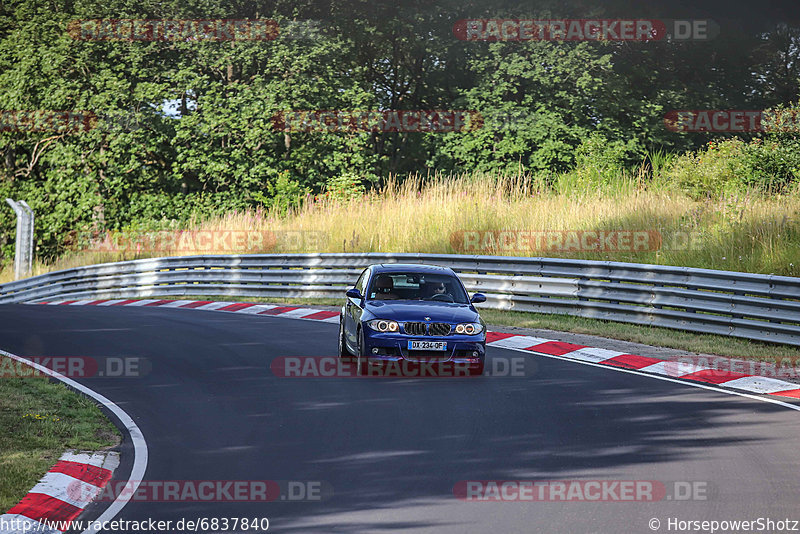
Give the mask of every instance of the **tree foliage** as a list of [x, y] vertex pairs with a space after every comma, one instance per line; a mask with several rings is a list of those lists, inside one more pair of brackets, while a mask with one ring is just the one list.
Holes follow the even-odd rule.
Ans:
[[[718, 38], [708, 42], [465, 42], [454, 37], [453, 24], [463, 18], [621, 17], [637, 11], [629, 4], [608, 2], [603, 6], [577, 1], [569, 3], [542, 0], [522, 8], [511, 2], [448, 1], [435, 5], [417, 0], [389, 3], [362, 0], [290, 1], [190, 0], [186, 1], [6, 0], [0, 4], [0, 110], [89, 111], [99, 116], [95, 127], [82, 132], [0, 130], [0, 197], [26, 199], [38, 215], [36, 239], [39, 257], [60, 254], [70, 232], [125, 228], [140, 221], [179, 220], [257, 205], [273, 205], [284, 211], [297, 205], [293, 197], [331, 192], [346, 196], [393, 173], [481, 171], [515, 173], [521, 170], [549, 173], [573, 168], [577, 159], [607, 144], [616, 166], [639, 161], [651, 150], [682, 151], [701, 147], [709, 140], [701, 134], [676, 134], [663, 127], [663, 114], [672, 109], [762, 109], [798, 99], [798, 28], [766, 22], [724, 25]], [[285, 132], [273, 127], [274, 114], [290, 110], [472, 110], [482, 113], [484, 126], [463, 133]], [[74, 39], [68, 30], [71, 21], [97, 19], [274, 19], [283, 31], [273, 41], [95, 41]], [[13, 237], [13, 212], [0, 209], [0, 250], [10, 259]], [[714, 15], [706, 13], [667, 13], [650, 6], [654, 17]]]

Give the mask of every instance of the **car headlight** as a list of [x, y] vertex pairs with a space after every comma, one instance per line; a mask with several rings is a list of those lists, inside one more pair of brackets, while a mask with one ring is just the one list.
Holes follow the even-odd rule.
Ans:
[[399, 326], [397, 322], [392, 320], [376, 319], [367, 322], [367, 325], [372, 329], [379, 332], [398, 332]]
[[458, 334], [475, 335], [480, 334], [483, 330], [483, 325], [479, 323], [465, 323], [456, 325], [455, 332]]

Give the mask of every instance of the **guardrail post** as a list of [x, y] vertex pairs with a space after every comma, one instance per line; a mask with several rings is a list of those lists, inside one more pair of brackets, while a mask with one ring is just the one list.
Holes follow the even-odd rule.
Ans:
[[24, 200], [16, 202], [8, 197], [6, 201], [16, 213], [17, 219], [15, 243], [15, 256], [14, 267], [15, 279], [20, 279], [25, 277], [30, 274], [32, 266], [33, 256], [34, 230], [35, 217], [33, 211]]

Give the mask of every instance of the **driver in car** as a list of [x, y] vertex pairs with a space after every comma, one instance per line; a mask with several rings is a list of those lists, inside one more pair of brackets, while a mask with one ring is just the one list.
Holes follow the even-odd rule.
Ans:
[[444, 295], [448, 297], [452, 300], [452, 296], [448, 294], [446, 286], [443, 282], [433, 283], [433, 291], [429, 298], [434, 300], [437, 295]]

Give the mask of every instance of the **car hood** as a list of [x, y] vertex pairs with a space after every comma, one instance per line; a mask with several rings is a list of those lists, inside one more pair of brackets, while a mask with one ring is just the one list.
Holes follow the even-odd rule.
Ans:
[[365, 308], [376, 317], [398, 321], [424, 321], [426, 317], [430, 317], [431, 322], [463, 323], [470, 322], [479, 322], [479, 315], [466, 304], [460, 304], [436, 302], [402, 301], [368, 301]]

